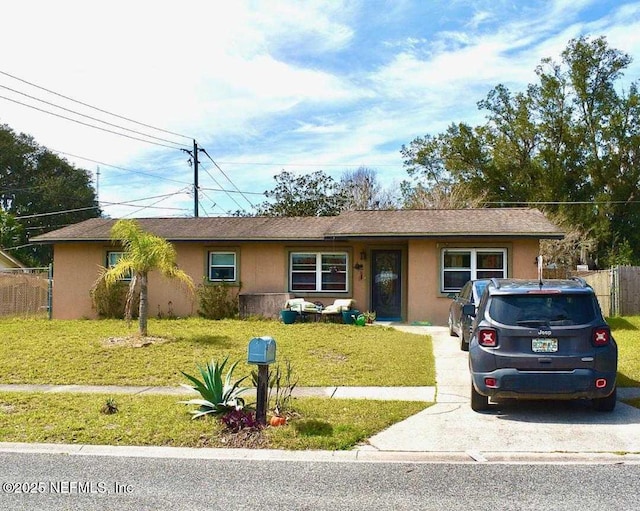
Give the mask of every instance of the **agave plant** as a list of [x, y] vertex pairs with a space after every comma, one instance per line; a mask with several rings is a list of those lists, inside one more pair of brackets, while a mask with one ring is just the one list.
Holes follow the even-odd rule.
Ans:
[[194, 419], [208, 414], [221, 415], [231, 410], [238, 410], [243, 408], [245, 404], [244, 399], [240, 396], [250, 389], [239, 387], [248, 375], [232, 383], [231, 380], [233, 372], [239, 362], [238, 360], [230, 366], [224, 378], [223, 373], [228, 361], [228, 356], [221, 364], [214, 360], [203, 366], [198, 365], [202, 380], [182, 372], [185, 377], [191, 381], [193, 385], [182, 384], [184, 387], [195, 390], [200, 394], [202, 399], [195, 399], [180, 402], [189, 405], [198, 405], [199, 409], [191, 411]]

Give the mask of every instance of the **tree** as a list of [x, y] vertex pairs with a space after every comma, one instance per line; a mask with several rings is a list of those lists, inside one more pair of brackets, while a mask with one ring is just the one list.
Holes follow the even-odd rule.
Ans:
[[317, 171], [311, 174], [296, 176], [289, 172], [284, 171], [274, 177], [277, 184], [273, 190], [265, 192], [265, 196], [275, 200], [275, 202], [266, 201], [257, 208], [257, 216], [334, 216], [339, 214], [344, 208], [347, 201], [346, 195], [340, 185], [322, 171]]
[[111, 229], [111, 236], [113, 240], [120, 243], [124, 250], [124, 255], [113, 267], [104, 271], [100, 277], [109, 286], [131, 275], [131, 280], [126, 304], [125, 317], [131, 320], [131, 303], [137, 286], [139, 285], [139, 333], [142, 337], [148, 334], [148, 274], [155, 270], [160, 271], [166, 278], [175, 278], [182, 282], [192, 296], [195, 292], [195, 287], [191, 277], [177, 267], [175, 249], [168, 241], [150, 233], [143, 231], [137, 222], [133, 220], [118, 220]]
[[15, 251], [16, 256], [29, 265], [40, 266], [47, 264], [51, 261], [51, 248], [46, 246], [28, 246], [27, 235], [34, 236], [59, 227], [101, 215], [90, 174], [85, 170], [76, 168], [68, 162], [36, 143], [32, 137], [22, 134], [16, 135], [7, 125], [0, 125], [0, 210], [13, 216], [23, 229], [20, 237], [13, 246], [24, 246]]
[[390, 191], [383, 189], [377, 178], [377, 174], [376, 170], [365, 167], [360, 167], [354, 171], [345, 171], [341, 178], [340, 184], [345, 196], [345, 202], [344, 209], [349, 210], [380, 210], [397, 209], [397, 202]]
[[0, 248], [10, 248], [19, 246], [24, 241], [24, 229], [20, 223], [11, 215], [1, 210], [0, 211]]
[[402, 150], [406, 168], [414, 183], [405, 183], [405, 191], [451, 193], [463, 185], [464, 196], [485, 197], [488, 204], [503, 205], [537, 204], [548, 213], [554, 215], [572, 231], [588, 233], [595, 241], [592, 256], [601, 265], [630, 258], [628, 247], [633, 248], [632, 261], [640, 262], [640, 200], [638, 189], [640, 177], [640, 99], [636, 82], [625, 93], [616, 85], [631, 60], [629, 56], [608, 46], [605, 37], [593, 39], [582, 37], [570, 41], [562, 53], [560, 63], [546, 57], [536, 69], [538, 81], [519, 92], [511, 92], [503, 85], [497, 85], [477, 106], [487, 112], [487, 123], [473, 128], [463, 123], [453, 124], [444, 132], [435, 136], [418, 137]]
[[[488, 158], [480, 144], [480, 139], [468, 125], [450, 125], [446, 132], [435, 137], [428, 135], [424, 138], [418, 137], [407, 146], [403, 145], [400, 151], [404, 158], [404, 163], [411, 180], [402, 182], [400, 187], [404, 209], [457, 209], [473, 207], [481, 207], [486, 199], [486, 194], [482, 189], [478, 190], [468, 184], [468, 180], [486, 166]], [[466, 180], [453, 177], [466, 172]]]

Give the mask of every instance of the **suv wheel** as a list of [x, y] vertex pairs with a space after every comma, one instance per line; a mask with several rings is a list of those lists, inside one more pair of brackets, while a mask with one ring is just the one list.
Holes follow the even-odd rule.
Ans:
[[487, 396], [484, 396], [478, 393], [472, 383], [471, 386], [471, 406], [472, 410], [477, 412], [486, 411], [489, 407], [489, 400]]
[[618, 389], [614, 388], [613, 392], [608, 396], [604, 398], [597, 398], [592, 400], [592, 403], [595, 410], [605, 412], [610, 412], [614, 410], [617, 400], [617, 390]]

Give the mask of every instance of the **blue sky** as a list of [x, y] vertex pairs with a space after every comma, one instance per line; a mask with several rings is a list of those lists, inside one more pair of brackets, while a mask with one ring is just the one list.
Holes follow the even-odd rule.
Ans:
[[[581, 35], [606, 36], [611, 46], [629, 53], [635, 60], [625, 74], [624, 84], [640, 77], [640, 1], [583, 0], [519, 1], [494, 0], [302, 1], [113, 1], [103, 2], [28, 0], [4, 5], [0, 29], [0, 123], [34, 136], [38, 142], [93, 173], [105, 214], [113, 217], [184, 216], [193, 215], [193, 171], [182, 148], [190, 148], [194, 137], [218, 166], [204, 154], [200, 154], [200, 216], [217, 216], [264, 201], [263, 192], [274, 187], [273, 176], [285, 170], [298, 174], [322, 170], [336, 179], [360, 166], [372, 167], [385, 187], [396, 187], [406, 176], [399, 149], [416, 137], [440, 132], [453, 122], [482, 123], [484, 115], [475, 104], [500, 82], [515, 92], [535, 80], [534, 67], [546, 56], [557, 60], [570, 39]], [[147, 143], [82, 125], [31, 108], [25, 104], [156, 143]], [[134, 124], [30, 85], [25, 81], [146, 125]], [[126, 131], [88, 119], [87, 115], [134, 131]]]

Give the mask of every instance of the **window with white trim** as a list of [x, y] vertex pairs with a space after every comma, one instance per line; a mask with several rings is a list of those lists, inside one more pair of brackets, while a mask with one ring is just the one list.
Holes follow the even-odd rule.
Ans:
[[235, 252], [208, 252], [208, 280], [211, 282], [232, 282], [236, 281], [237, 269]]
[[[106, 255], [106, 268], [108, 269], [113, 268], [124, 255], [125, 253], [122, 251], [108, 251]], [[132, 277], [131, 273], [129, 271], [126, 276], [125, 276], [120, 280], [126, 281], [130, 281]]]
[[289, 269], [290, 292], [348, 292], [348, 254], [343, 252], [334, 253], [298, 252], [290, 254]]
[[459, 249], [443, 249], [441, 264], [441, 292], [455, 292], [461, 290], [465, 283], [470, 280], [496, 278], [507, 278], [507, 249], [475, 249], [461, 248]]

